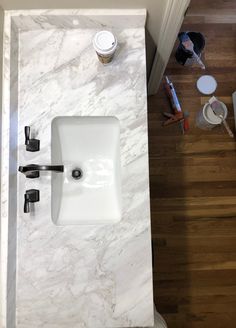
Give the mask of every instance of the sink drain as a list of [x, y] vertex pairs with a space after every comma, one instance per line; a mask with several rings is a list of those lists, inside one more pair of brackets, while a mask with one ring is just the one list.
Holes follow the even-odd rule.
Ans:
[[77, 180], [81, 178], [82, 178], [83, 174], [82, 170], [78, 168], [74, 169], [72, 171], [72, 177]]

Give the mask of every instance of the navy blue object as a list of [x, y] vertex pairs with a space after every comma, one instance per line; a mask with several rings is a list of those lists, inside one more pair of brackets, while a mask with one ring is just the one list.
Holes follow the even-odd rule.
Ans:
[[179, 64], [184, 65], [187, 59], [193, 57], [193, 55], [192, 51], [188, 50], [186, 50], [184, 46], [183, 47], [182, 42], [188, 40], [188, 36], [193, 43], [194, 45], [194, 50], [196, 54], [200, 57], [201, 53], [205, 46], [205, 39], [203, 35], [201, 33], [197, 32], [181, 32], [178, 34], [178, 38], [180, 42], [175, 54], [175, 58]]

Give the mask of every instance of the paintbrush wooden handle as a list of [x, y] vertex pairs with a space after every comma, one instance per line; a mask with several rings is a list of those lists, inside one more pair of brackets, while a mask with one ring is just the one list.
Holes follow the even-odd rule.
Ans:
[[230, 137], [234, 138], [234, 135], [227, 122], [225, 121], [227, 120], [222, 120], [222, 122], [224, 126]]

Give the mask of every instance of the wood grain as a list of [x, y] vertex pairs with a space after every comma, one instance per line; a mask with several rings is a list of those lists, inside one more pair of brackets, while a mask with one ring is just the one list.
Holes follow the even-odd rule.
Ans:
[[222, 127], [217, 127], [210, 131], [199, 130], [195, 125], [196, 114], [210, 98], [200, 94], [196, 88], [196, 81], [204, 73], [214, 75], [218, 83], [215, 95], [228, 106], [228, 123], [234, 132], [234, 117], [231, 94], [236, 90], [236, 26], [232, 22], [232, 15], [236, 8], [236, 1], [223, 0], [193, 0], [189, 13], [184, 22], [181, 30], [202, 32], [206, 38], [206, 47], [202, 57], [207, 66], [206, 73], [200, 69], [182, 67], [175, 62], [174, 53], [178, 43], [177, 41], [165, 73], [173, 81], [183, 109], [190, 112], [190, 132], [183, 136], [178, 124], [163, 128], [161, 125], [164, 119], [161, 112], [170, 110], [162, 85], [157, 95], [149, 98], [149, 138], [152, 232], [154, 256], [154, 294], [157, 308], [168, 323], [168, 327], [195, 328], [236, 328], [236, 151], [236, 141], [231, 139]]

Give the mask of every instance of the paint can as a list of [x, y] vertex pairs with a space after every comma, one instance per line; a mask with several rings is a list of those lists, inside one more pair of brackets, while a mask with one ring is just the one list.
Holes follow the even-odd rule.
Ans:
[[[214, 114], [214, 113], [208, 101], [201, 110], [197, 113], [196, 120], [196, 126], [201, 129], [204, 130], [210, 130], [219, 125], [223, 123], [222, 122], [221, 118]], [[227, 117], [228, 111], [226, 105], [222, 102], [220, 102], [222, 106], [223, 114], [223, 118], [226, 119]]]

